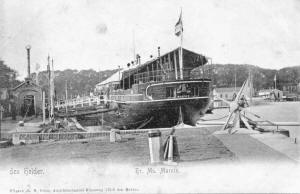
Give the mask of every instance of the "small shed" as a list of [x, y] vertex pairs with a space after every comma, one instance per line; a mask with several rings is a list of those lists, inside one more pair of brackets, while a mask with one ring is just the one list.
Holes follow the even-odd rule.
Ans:
[[12, 89], [15, 104], [16, 108], [17, 114], [24, 116], [26, 113], [28, 117], [29, 116], [41, 114], [42, 108], [42, 91], [41, 87], [36, 84], [31, 78], [25, 78], [25, 81], [23, 82], [19, 85]]

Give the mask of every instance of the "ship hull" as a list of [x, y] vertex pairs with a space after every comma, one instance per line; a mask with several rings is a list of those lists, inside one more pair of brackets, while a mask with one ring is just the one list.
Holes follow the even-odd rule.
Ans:
[[[111, 128], [124, 129], [153, 128], [162, 127], [170, 127], [175, 126], [178, 122], [179, 118], [180, 106], [181, 108], [183, 121], [185, 124], [194, 125], [199, 118], [204, 115], [208, 107], [209, 101], [210, 99], [207, 97], [200, 97], [196, 98], [185, 99], [167, 100], [153, 101], [129, 102], [110, 102], [108, 105], [111, 111], [106, 112], [91, 116], [88, 118], [97, 118], [98, 124], [106, 126]], [[87, 117], [82, 117], [78, 120], [84, 122], [88, 121]]]

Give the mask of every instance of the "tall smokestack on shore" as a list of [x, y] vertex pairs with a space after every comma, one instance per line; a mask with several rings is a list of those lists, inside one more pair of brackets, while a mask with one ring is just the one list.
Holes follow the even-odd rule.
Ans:
[[27, 54], [27, 60], [28, 64], [27, 69], [28, 76], [26, 77], [30, 78], [30, 52], [31, 46], [29, 45], [26, 46]]

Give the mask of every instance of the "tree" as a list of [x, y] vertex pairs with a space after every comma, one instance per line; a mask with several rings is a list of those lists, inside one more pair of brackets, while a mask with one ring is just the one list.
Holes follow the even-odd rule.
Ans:
[[20, 84], [20, 81], [16, 80], [16, 78], [17, 72], [6, 65], [4, 61], [0, 59], [0, 88], [10, 88], [14, 87], [19, 84]]

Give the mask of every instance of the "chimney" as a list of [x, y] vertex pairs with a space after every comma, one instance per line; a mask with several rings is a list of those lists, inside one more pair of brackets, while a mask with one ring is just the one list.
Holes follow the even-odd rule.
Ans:
[[160, 47], [158, 47], [158, 63], [161, 67], [161, 62], [160, 51]]
[[26, 46], [27, 54], [27, 61], [28, 63], [27, 68], [28, 78], [30, 78], [30, 52], [31, 46], [29, 45]]
[[160, 58], [160, 47], [158, 47], [158, 58]]
[[141, 65], [141, 56], [139, 54], [139, 65]]
[[140, 59], [140, 55], [138, 54], [137, 53], [136, 58], [137, 64], [140, 65], [141, 64]]

